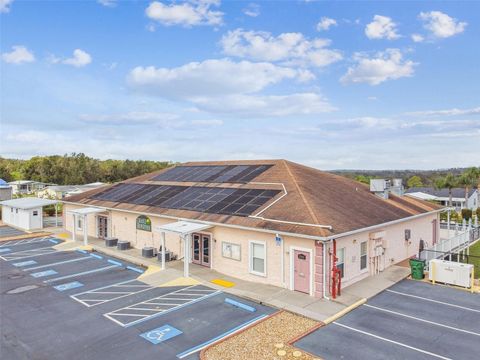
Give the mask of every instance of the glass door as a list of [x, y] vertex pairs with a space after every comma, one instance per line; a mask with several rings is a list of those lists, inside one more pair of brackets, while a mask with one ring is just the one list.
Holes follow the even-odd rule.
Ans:
[[201, 242], [200, 235], [196, 234], [193, 234], [192, 239], [192, 262], [197, 264], [201, 264], [200, 254], [201, 250]]
[[202, 265], [206, 266], [210, 266], [210, 236], [206, 235], [202, 235]]

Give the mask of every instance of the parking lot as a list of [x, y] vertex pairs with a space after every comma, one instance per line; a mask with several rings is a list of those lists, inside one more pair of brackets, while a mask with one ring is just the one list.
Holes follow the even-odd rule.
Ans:
[[0, 238], [3, 238], [13, 236], [17, 236], [26, 234], [25, 232], [9, 226], [7, 226], [3, 225], [5, 226], [0, 226]]
[[363, 305], [334, 322], [313, 332], [295, 343], [294, 345], [324, 359], [453, 359], [478, 359], [480, 351], [480, 295], [456, 289], [410, 280], [404, 280], [376, 296]]
[[117, 359], [157, 357], [163, 359], [196, 359], [201, 349], [273, 313], [275, 309], [250, 302], [199, 284], [190, 285], [155, 287], [142, 282], [138, 277], [143, 270], [133, 265], [100, 254], [83, 251], [57, 251], [52, 247], [62, 240], [49, 237], [0, 242], [0, 283], [1, 339], [2, 359], [97, 359]]

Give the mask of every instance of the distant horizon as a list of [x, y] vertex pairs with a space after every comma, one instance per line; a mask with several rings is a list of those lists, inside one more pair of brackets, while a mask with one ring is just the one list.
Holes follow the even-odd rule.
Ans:
[[[442, 168], [421, 169], [407, 168], [395, 169], [391, 168], [377, 169], [355, 168], [347, 169], [328, 169], [311, 166], [312, 167], [321, 170], [335, 172], [368, 172], [409, 171], [416, 172], [437, 171], [441, 172], [458, 170], [459, 171], [467, 169], [471, 167], [480, 167], [480, 163], [476, 166], [465, 166]], [[137, 158], [138, 159], [130, 158], [98, 158], [85, 153], [82, 153], [86, 156], [93, 159], [103, 161], [112, 160], [127, 161], [125, 160], [136, 161], [144, 161], [165, 162], [175, 164], [180, 164], [188, 162], [225, 161], [223, 160], [210, 159], [178, 161], [170, 160], [161, 160]], [[37, 155], [21, 158], [12, 158], [4, 156], [0, 153], [0, 159], [13, 160], [27, 161], [35, 157], [42, 157], [57, 156], [61, 157], [65, 156], [69, 156], [72, 154], [59, 154]], [[275, 159], [228, 159], [232, 161], [254, 161], [283, 160], [281, 159]], [[289, 159], [282, 159], [305, 165], [307, 164]]]

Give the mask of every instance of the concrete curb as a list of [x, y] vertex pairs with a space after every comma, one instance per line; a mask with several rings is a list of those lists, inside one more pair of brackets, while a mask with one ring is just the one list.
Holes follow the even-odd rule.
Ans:
[[334, 315], [328, 318], [323, 321], [324, 324], [327, 325], [345, 315], [351, 311], [364, 304], [367, 300], [368, 299], [364, 298], [360, 300], [340, 311]]

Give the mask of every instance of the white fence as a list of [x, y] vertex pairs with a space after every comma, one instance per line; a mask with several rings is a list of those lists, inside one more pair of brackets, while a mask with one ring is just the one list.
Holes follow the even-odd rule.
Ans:
[[425, 260], [427, 269], [430, 260], [448, 257], [450, 261], [453, 254], [458, 254], [462, 253], [468, 256], [468, 249], [471, 244], [480, 238], [480, 227], [476, 227], [469, 224], [469, 226], [463, 228], [460, 232], [458, 228], [454, 230], [455, 236], [447, 239], [442, 239], [436, 244], [420, 252], [420, 259]]

